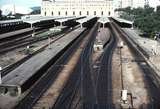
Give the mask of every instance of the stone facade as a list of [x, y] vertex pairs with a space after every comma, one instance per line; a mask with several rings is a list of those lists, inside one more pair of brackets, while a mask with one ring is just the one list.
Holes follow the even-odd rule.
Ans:
[[99, 16], [97, 17], [106, 16], [114, 16], [114, 12], [115, 8], [114, 9], [114, 4], [113, 0], [82, 0], [67, 0], [59, 1], [61, 0], [54, 1], [56, 0], [51, 1], [47, 0], [42, 0], [41, 15], [44, 16]]

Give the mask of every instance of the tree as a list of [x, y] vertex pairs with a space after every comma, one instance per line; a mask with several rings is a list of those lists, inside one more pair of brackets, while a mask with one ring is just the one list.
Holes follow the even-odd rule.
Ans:
[[160, 6], [157, 7], [157, 11], [155, 12], [154, 13], [154, 8], [150, 7], [147, 5], [143, 8], [136, 8], [136, 9], [134, 8], [132, 9], [129, 7], [121, 9], [117, 9], [116, 11], [121, 11], [121, 16], [119, 16], [125, 19], [132, 20], [134, 20], [134, 25], [139, 28], [143, 32], [149, 35], [149, 37], [153, 37], [154, 36], [153, 33], [158, 32], [160, 31]]
[[2, 16], [2, 11], [0, 9], [0, 19]]
[[159, 16], [160, 14], [160, 6], [157, 6], [156, 14], [157, 13]]

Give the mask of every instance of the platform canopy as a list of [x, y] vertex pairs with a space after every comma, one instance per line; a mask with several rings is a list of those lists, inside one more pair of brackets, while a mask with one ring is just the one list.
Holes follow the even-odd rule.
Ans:
[[0, 24], [12, 23], [21, 22], [23, 21], [20, 19], [14, 19], [12, 20], [4, 20], [0, 21]]
[[45, 21], [58, 19], [62, 17], [59, 17], [47, 16], [44, 17], [42, 16], [36, 17], [38, 16], [34, 17], [30, 17], [25, 19], [21, 19], [24, 20], [22, 21], [26, 23], [33, 24], [39, 22]]
[[52, 20], [57, 21], [58, 20], [62, 21], [64, 19], [68, 19], [72, 17], [67, 17], [53, 16], [55, 17], [51, 16], [32, 16], [30, 17], [25, 19], [21, 19], [23, 20], [23, 22], [31, 24], [31, 29], [32, 27], [32, 26], [34, 23], [38, 23], [39, 22]]
[[74, 20], [79, 19], [85, 17], [83, 16], [76, 16], [78, 17], [74, 16], [69, 16], [71, 17], [66, 17], [59, 19], [54, 20], [61, 23], [71, 20]]
[[77, 22], [81, 24], [82, 24], [89, 21], [90, 20], [96, 17], [88, 17], [81, 19], [75, 21]]
[[107, 18], [109, 17], [100, 17], [98, 21], [99, 22], [103, 24], [108, 23], [111, 21]]
[[113, 19], [121, 23], [125, 23], [133, 25], [132, 24], [135, 22], [127, 20], [120, 18], [116, 17], [113, 17]]
[[58, 19], [54, 20], [57, 22], [61, 22], [59, 23], [65, 22], [69, 20], [71, 20], [76, 17], [72, 17], [70, 18], [66, 18]]

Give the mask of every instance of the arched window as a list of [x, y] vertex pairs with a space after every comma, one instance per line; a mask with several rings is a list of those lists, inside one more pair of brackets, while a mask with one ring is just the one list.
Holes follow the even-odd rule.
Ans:
[[103, 16], [103, 11], [101, 11], [101, 15]]
[[96, 11], [94, 11], [94, 15], [96, 15]]
[[109, 17], [111, 13], [110, 14], [110, 10], [108, 13]]
[[66, 17], [68, 13], [67, 14], [67, 10], [65, 13]]
[[79, 15], [81, 15], [82, 14], [80, 10]]
[[52, 12], [52, 17], [53, 15], [53, 10]]
[[87, 11], [87, 15], [89, 15], [89, 11]]
[[75, 15], [75, 11], [73, 11], [73, 15]]
[[58, 15], [61, 15], [60, 11], [59, 10]]
[[46, 17], [46, 10], [44, 14]]

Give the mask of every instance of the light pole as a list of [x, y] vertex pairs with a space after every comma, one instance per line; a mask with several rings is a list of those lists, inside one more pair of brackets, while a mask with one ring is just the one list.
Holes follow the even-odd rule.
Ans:
[[48, 46], [50, 50], [51, 48], [51, 38], [49, 32], [48, 34]]
[[33, 30], [32, 35], [33, 38], [35, 35], [35, 26], [34, 28], [33, 24], [31, 24], [31, 29], [33, 29], [32, 32]]

